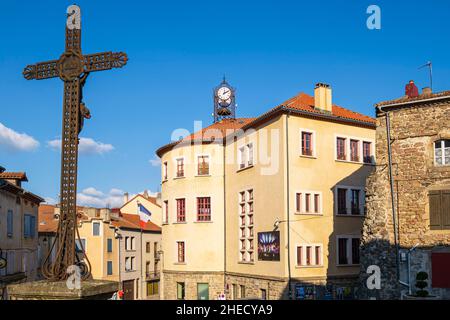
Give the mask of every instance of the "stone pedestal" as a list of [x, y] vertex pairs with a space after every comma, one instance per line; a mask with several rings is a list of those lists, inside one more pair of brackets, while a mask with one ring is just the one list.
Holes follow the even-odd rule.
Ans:
[[87, 281], [81, 281], [81, 289], [69, 289], [65, 281], [54, 282], [48, 281], [40, 281], [17, 284], [8, 286], [7, 289], [9, 300], [106, 300], [111, 298], [115, 292], [119, 291], [119, 283], [117, 282], [97, 280], [89, 280]]

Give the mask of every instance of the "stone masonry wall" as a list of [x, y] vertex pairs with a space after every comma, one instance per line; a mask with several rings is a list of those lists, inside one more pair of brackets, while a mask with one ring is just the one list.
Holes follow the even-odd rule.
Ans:
[[[395, 202], [398, 216], [399, 236], [399, 245], [401, 249], [408, 249], [415, 245], [419, 245], [418, 250], [450, 246], [450, 231], [429, 230], [428, 191], [435, 189], [450, 188], [450, 167], [438, 167], [434, 165], [434, 143], [437, 139], [450, 139], [450, 106], [449, 102], [433, 104], [414, 103], [414, 105], [391, 111], [391, 138]], [[386, 122], [385, 116], [381, 114], [377, 119], [376, 144], [376, 154], [377, 166], [375, 171], [368, 177], [366, 187], [366, 196], [367, 214], [364, 225], [361, 243], [361, 277], [362, 291], [366, 291], [366, 297], [374, 296], [384, 299], [395, 299], [400, 297], [400, 292], [403, 288], [398, 285], [396, 267], [396, 252], [394, 246], [394, 236], [388, 166], [387, 149]], [[368, 291], [365, 285], [367, 277], [366, 270], [369, 265], [378, 265], [381, 269], [381, 290]], [[431, 275], [430, 263], [420, 262], [421, 267]], [[429, 259], [430, 256], [417, 254], [416, 259]], [[414, 273], [411, 278], [416, 278]]]
[[209, 300], [216, 300], [219, 294], [224, 292], [224, 272], [189, 272], [169, 271], [165, 270], [163, 273], [163, 300], [177, 300], [177, 283], [181, 282], [185, 283], [185, 300], [197, 300], [197, 283], [209, 283]]

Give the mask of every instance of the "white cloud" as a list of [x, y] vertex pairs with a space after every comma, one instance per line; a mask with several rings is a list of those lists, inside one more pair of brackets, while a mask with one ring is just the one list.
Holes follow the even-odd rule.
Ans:
[[85, 189], [81, 192], [77, 194], [77, 204], [81, 206], [85, 206], [103, 208], [107, 207], [111, 208], [115, 208], [123, 206], [123, 191], [119, 189], [113, 188], [107, 194], [92, 187], [90, 187]]
[[[113, 145], [95, 141], [91, 138], [80, 138], [79, 151], [80, 154], [90, 155], [97, 154], [104, 154], [114, 150]], [[56, 139], [54, 140], [48, 141], [47, 145], [54, 149], [61, 150], [61, 139]]]
[[53, 205], [57, 204], [57, 201], [53, 198], [49, 197], [45, 197], [44, 199], [46, 204]]
[[149, 162], [152, 166], [157, 167], [159, 167], [161, 164], [161, 159], [158, 157], [154, 157], [154, 158], [149, 160]]
[[19, 133], [5, 126], [0, 122], [0, 146], [7, 146], [5, 147], [12, 150], [23, 151], [33, 151], [39, 147], [39, 142], [32, 137], [24, 133]]

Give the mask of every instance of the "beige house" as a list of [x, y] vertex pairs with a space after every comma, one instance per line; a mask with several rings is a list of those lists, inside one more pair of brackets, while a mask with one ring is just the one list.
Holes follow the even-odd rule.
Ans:
[[36, 280], [37, 274], [38, 238], [37, 228], [38, 206], [44, 200], [38, 196], [22, 188], [22, 182], [28, 181], [25, 173], [4, 172], [4, 168], [0, 167], [0, 258], [2, 262], [0, 265], [0, 299], [6, 299], [6, 285], [14, 283]]
[[307, 299], [352, 298], [357, 285], [359, 269], [359, 241], [365, 211], [364, 196], [365, 179], [372, 170], [374, 163], [375, 120], [371, 118], [332, 104], [332, 93], [329, 85], [317, 84], [313, 96], [301, 93], [257, 118], [225, 119], [183, 139], [161, 147], [157, 152], [162, 164], [163, 270], [163, 299], [215, 299], [222, 295], [229, 299], [253, 298], [270, 299]]

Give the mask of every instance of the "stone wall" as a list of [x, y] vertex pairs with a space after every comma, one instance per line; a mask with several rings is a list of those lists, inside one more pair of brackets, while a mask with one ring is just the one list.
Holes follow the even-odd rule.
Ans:
[[197, 300], [197, 283], [209, 283], [209, 300], [216, 300], [219, 294], [224, 292], [224, 272], [189, 272], [173, 271], [163, 270], [163, 286], [162, 299], [167, 300], [177, 300], [177, 283], [185, 283], [185, 300]]
[[[450, 188], [450, 167], [438, 167], [434, 165], [434, 140], [450, 139], [450, 104], [446, 102], [431, 104], [417, 102], [412, 105], [390, 111], [391, 125], [391, 138], [395, 202], [398, 217], [399, 247], [406, 250], [418, 244], [418, 249], [427, 248], [432, 251], [436, 246], [450, 246], [450, 231], [429, 230], [428, 192], [433, 189]], [[366, 297], [373, 296], [384, 299], [396, 299], [400, 297], [400, 291], [407, 288], [399, 286], [397, 279], [397, 269], [389, 178], [386, 126], [386, 115], [380, 114], [377, 119], [376, 146], [376, 157], [377, 165], [376, 170], [367, 178], [366, 193], [367, 216], [365, 220], [361, 242], [361, 285]], [[367, 274], [365, 272], [370, 265], [378, 265], [381, 270], [381, 290], [369, 291], [366, 287]], [[429, 262], [421, 264], [427, 273], [431, 273]], [[413, 256], [412, 259], [429, 259], [429, 256]]]
[[[244, 298], [248, 299], [251, 298], [262, 299], [262, 290], [265, 290], [266, 294], [266, 299], [271, 300], [279, 300], [288, 298], [287, 285], [288, 287], [287, 280], [255, 276], [249, 275], [231, 274], [227, 274], [226, 278], [226, 282], [228, 287], [227, 299], [240, 299]], [[245, 288], [245, 297], [241, 297], [239, 293], [237, 297], [233, 297], [232, 290], [234, 284], [238, 286], [238, 292], [241, 292], [239, 286], [243, 285]]]

